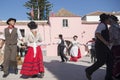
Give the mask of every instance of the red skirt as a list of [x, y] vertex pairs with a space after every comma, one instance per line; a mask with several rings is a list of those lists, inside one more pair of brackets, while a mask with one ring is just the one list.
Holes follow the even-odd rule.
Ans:
[[72, 61], [77, 62], [80, 57], [81, 59], [81, 53], [79, 48], [78, 51], [78, 56], [77, 57], [71, 56], [70, 61]]
[[78, 51], [78, 59], [81, 58], [81, 52], [79, 48]]
[[42, 52], [40, 46], [36, 47], [37, 52], [36, 50], [37, 54], [36, 52], [36, 57], [34, 57], [34, 54], [33, 47], [29, 47], [26, 55], [25, 56], [24, 60], [20, 74], [28, 76], [30, 76], [40, 73], [44, 72], [44, 68], [43, 59]]

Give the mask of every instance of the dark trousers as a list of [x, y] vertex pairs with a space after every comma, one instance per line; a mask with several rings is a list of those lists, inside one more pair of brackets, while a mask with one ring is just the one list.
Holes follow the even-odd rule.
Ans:
[[96, 60], [96, 53], [95, 49], [90, 49], [91, 57], [91, 62], [95, 62]]
[[4, 74], [10, 73], [9, 72], [9, 70], [10, 66], [14, 68], [15, 71], [17, 68], [17, 62], [16, 58], [17, 54], [17, 45], [5, 45], [5, 49], [4, 58], [3, 66], [4, 70]]
[[113, 61], [112, 54], [108, 47], [103, 44], [101, 44], [97, 43], [95, 46], [96, 51], [96, 55], [97, 61], [91, 66], [86, 69], [87, 72], [91, 75], [92, 75], [92, 73], [98, 69], [105, 64], [106, 64], [106, 73], [105, 80], [112, 80], [112, 69]]
[[62, 46], [58, 46], [58, 54], [60, 55], [62, 62], [66, 62], [64, 61], [68, 59], [65, 55], [64, 52], [64, 48], [66, 48]]

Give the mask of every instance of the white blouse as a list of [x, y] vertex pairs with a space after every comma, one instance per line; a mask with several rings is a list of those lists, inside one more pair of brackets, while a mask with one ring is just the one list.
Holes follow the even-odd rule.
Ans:
[[78, 46], [79, 48], [79, 42], [74, 40], [75, 41], [72, 41], [73, 46]]
[[37, 35], [35, 37], [31, 31], [30, 30], [29, 35], [28, 33], [25, 37], [25, 42], [26, 42], [28, 46], [34, 47], [34, 44], [36, 44], [36, 46], [40, 46], [42, 41], [42, 39], [40, 34], [37, 30]]
[[34, 58], [36, 55], [36, 50], [37, 52], [36, 47], [39, 46], [40, 46], [42, 41], [39, 31], [37, 31], [37, 35], [35, 37], [31, 31], [30, 30], [29, 35], [28, 33], [25, 37], [25, 41], [27, 44], [27, 46], [33, 47], [34, 53]]

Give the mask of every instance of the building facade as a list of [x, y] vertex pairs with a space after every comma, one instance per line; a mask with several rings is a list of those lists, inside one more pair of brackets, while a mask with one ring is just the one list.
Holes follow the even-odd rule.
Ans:
[[[61, 34], [62, 34], [64, 39], [68, 41], [72, 41], [74, 35], [77, 35], [78, 36], [78, 40], [81, 44], [85, 44], [90, 40], [95, 37], [94, 34], [96, 28], [98, 23], [99, 23], [99, 15], [102, 13], [95, 12], [98, 14], [93, 13], [85, 16], [84, 17], [78, 16], [64, 9], [62, 9], [55, 14], [50, 15], [49, 19], [49, 23], [48, 21], [35, 21], [38, 25], [39, 30], [41, 34], [43, 42], [44, 45], [41, 46], [43, 51], [43, 55], [48, 56], [55, 56], [59, 55], [57, 53], [57, 44], [54, 44], [58, 42], [58, 35]], [[16, 27], [20, 29], [23, 34], [25, 34], [29, 33], [29, 30], [27, 26], [27, 23], [31, 22], [29, 21], [17, 21], [16, 26]], [[7, 21], [0, 21], [0, 32], [3, 32], [4, 28], [7, 27], [6, 22]], [[85, 54], [85, 46], [81, 45], [80, 47], [82, 55], [83, 57]]]

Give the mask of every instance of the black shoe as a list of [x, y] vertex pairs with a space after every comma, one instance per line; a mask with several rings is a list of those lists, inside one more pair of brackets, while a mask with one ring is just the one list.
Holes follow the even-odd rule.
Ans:
[[88, 80], [91, 80], [91, 76], [88, 72], [86, 68], [85, 73], [86, 71], [86, 76]]
[[5, 75], [4, 73], [3, 78], [5, 78], [10, 74], [8, 73], [6, 74]]
[[34, 78], [38, 77], [38, 75], [33, 75], [32, 78]]
[[27, 79], [30, 77], [28, 76], [23, 75], [21, 76], [20, 77], [20, 78]]

